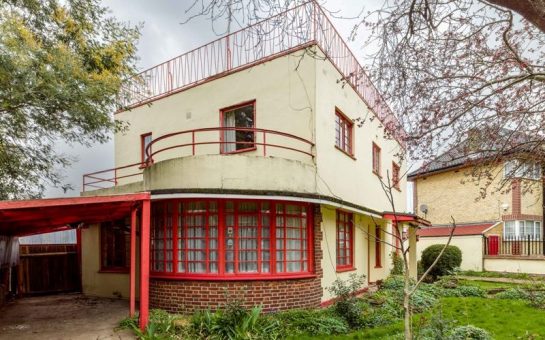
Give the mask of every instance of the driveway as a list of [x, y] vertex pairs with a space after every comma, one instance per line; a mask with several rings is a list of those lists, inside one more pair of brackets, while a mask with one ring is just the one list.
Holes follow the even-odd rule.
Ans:
[[79, 339], [83, 340], [98, 339], [131, 339], [135, 338], [129, 330], [114, 331], [120, 320], [128, 316], [128, 301], [114, 299], [87, 297], [80, 294], [59, 295], [23, 298], [8, 304], [0, 309], [0, 339], [32, 340], [36, 339]]

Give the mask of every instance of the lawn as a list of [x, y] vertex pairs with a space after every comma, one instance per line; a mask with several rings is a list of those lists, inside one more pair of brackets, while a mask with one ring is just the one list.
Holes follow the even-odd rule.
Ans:
[[[430, 313], [425, 313], [423, 317], [428, 317], [433, 313], [437, 313], [441, 307], [444, 319], [452, 319], [458, 325], [465, 325], [470, 324], [488, 330], [494, 339], [545, 339], [545, 311], [530, 307], [526, 302], [518, 300], [508, 300], [477, 298], [473, 297], [463, 298], [442, 298], [440, 304]], [[367, 329], [346, 335], [333, 337], [327, 339], [390, 339], [396, 334], [402, 332], [403, 328], [402, 323], [399, 322], [388, 326]], [[415, 323], [418, 323], [420, 316], [415, 316]], [[322, 337], [309, 337], [306, 339], [317, 339]]]
[[503, 288], [504, 289], [514, 288], [518, 286], [520, 286], [519, 285], [515, 283], [503, 282], [493, 282], [489, 281], [473, 280], [460, 280], [460, 284], [472, 286], [476, 286], [486, 290]]

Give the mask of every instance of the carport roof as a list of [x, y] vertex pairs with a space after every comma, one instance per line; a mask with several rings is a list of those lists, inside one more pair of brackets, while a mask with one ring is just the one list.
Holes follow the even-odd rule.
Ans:
[[86, 197], [79, 197], [9, 201], [0, 201], [0, 235], [15, 236], [22, 236], [68, 229], [77, 227], [81, 223], [89, 224], [118, 219], [128, 216], [132, 208], [141, 201], [150, 199], [150, 193], [137, 193], [132, 194]]

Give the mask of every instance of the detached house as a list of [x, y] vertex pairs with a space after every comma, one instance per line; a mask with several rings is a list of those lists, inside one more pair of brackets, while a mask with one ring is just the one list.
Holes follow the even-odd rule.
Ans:
[[[115, 134], [115, 168], [84, 175], [82, 199], [90, 206], [95, 201], [105, 205], [103, 211], [77, 225], [81, 247], [82, 291], [88, 295], [130, 297], [133, 312], [135, 295], [139, 291], [142, 316], [146, 322], [148, 298], [150, 307], [182, 312], [216, 308], [230, 299], [238, 299], [249, 305], [263, 305], [267, 311], [320, 306], [332, 298], [327, 289], [336, 278], [347, 278], [350, 273], [365, 275], [370, 284], [389, 275], [392, 234], [395, 223], [403, 223], [411, 248], [411, 275], [416, 276], [415, 229], [422, 221], [414, 215], [405, 213], [394, 214], [381, 185], [388, 174], [396, 185], [394, 196], [396, 212], [406, 212], [406, 181], [397, 177], [406, 167], [395, 156], [403, 146], [391, 112], [327, 17], [315, 3], [308, 3], [229, 35], [147, 70], [127, 81], [123, 89], [124, 107], [115, 113], [115, 119], [128, 123], [129, 130]], [[375, 116], [360, 127], [356, 126], [356, 118]], [[107, 199], [115, 200], [116, 209], [108, 209]], [[384, 138], [384, 126], [389, 127], [392, 138]]]
[[[487, 170], [492, 180], [485, 176], [480, 176], [474, 172], [476, 158], [465, 155], [463, 151], [467, 143], [462, 144], [446, 152], [433, 161], [408, 175], [408, 180], [413, 182], [414, 208], [420, 210], [433, 225], [419, 231], [418, 256], [429, 245], [446, 243], [451, 230], [452, 216], [456, 221], [457, 226], [451, 243], [459, 247], [463, 252], [462, 270], [519, 272], [545, 274], [545, 265], [543, 213], [543, 198], [541, 165], [525, 159], [523, 153], [506, 155], [502, 159], [490, 163]], [[487, 188], [484, 196], [482, 188]]]

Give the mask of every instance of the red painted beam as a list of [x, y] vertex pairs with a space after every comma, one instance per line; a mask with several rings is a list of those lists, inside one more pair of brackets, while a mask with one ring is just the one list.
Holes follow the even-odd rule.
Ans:
[[136, 228], [137, 208], [133, 207], [131, 211], [131, 233], [130, 256], [130, 309], [129, 314], [132, 318], [135, 314], [135, 308], [136, 300], [135, 296], [136, 290]]
[[46, 207], [63, 206], [90, 204], [110, 203], [121, 202], [135, 202], [150, 199], [150, 193], [136, 193], [134, 194], [115, 195], [105, 196], [80, 197], [45, 199], [30, 200], [8, 201], [0, 201], [0, 210], [13, 209], [38, 208]]
[[141, 330], [145, 332], [149, 318], [149, 283], [150, 261], [149, 253], [150, 249], [150, 200], [149, 199], [142, 201], [142, 213], [140, 237], [141, 241], [140, 256], [140, 263], [141, 267], [140, 272], [140, 316], [139, 325]]

